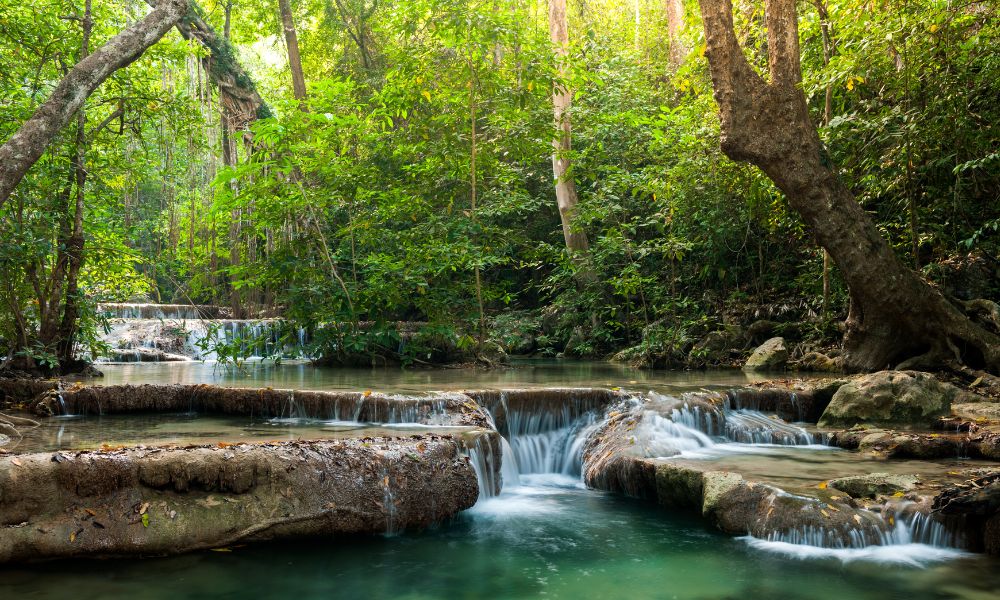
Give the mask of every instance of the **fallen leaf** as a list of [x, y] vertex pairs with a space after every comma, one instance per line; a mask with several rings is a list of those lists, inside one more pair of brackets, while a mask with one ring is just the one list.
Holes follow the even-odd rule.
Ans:
[[142, 514], [142, 519], [141, 521], [144, 528], [149, 526], [150, 520], [149, 515], [147, 514]]
[[835, 512], [839, 512], [839, 509], [838, 509], [832, 505], [828, 504], [827, 503], [827, 508]]
[[11, 461], [11, 463], [21, 468], [22, 464], [17, 458], [12, 458]]
[[901, 491], [897, 491], [891, 496], [895, 498], [903, 497], [904, 495], [905, 494]]
[[825, 481], [818, 484], [818, 489], [827, 489], [828, 485], [828, 482]]
[[232, 548], [223, 547], [221, 548], [215, 548], [211, 549], [211, 551], [216, 552], [224, 552], [229, 553], [227, 552], [232, 552]]
[[829, 518], [830, 516], [830, 514], [825, 510], [821, 509], [820, 511], [825, 517]]
[[863, 523], [862, 522], [862, 520], [860, 516], [856, 514], [854, 516], [853, 514], [853, 519], [859, 524]]
[[85, 512], [87, 513], [91, 516], [96, 516], [96, 512], [93, 510], [88, 508], [84, 508]]
[[150, 504], [149, 502], [146, 502], [141, 505], [139, 510], [139, 514], [145, 514], [149, 508]]

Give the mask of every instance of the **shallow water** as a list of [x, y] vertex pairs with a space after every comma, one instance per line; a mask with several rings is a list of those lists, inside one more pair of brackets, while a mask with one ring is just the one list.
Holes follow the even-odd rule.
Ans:
[[102, 385], [134, 383], [214, 384], [235, 387], [267, 387], [309, 390], [358, 390], [369, 389], [382, 392], [413, 393], [467, 389], [566, 387], [618, 387], [643, 391], [651, 389], [666, 392], [674, 392], [703, 388], [726, 388], [769, 379], [766, 375], [744, 373], [738, 370], [700, 371], [685, 372], [644, 370], [613, 363], [598, 361], [522, 360], [502, 369], [404, 369], [397, 367], [373, 368], [333, 368], [315, 367], [306, 363], [246, 363], [242, 369], [226, 367], [210, 362], [128, 364], [100, 364], [105, 377], [87, 382]]
[[[235, 547], [165, 559], [88, 562], [78, 561], [0, 568], [0, 598], [146, 599], [213, 598], [394, 598], [407, 599], [474, 598], [791, 599], [893, 599], [996, 598], [1000, 592], [1000, 561], [917, 544], [840, 552], [724, 536], [711, 531], [694, 515], [666, 511], [649, 504], [583, 488], [577, 476], [527, 472], [543, 468], [530, 451], [541, 443], [529, 435], [516, 440], [524, 463], [519, 483], [433, 530], [390, 537], [339, 538]], [[570, 386], [601, 386], [674, 393], [692, 389], [739, 385], [749, 381], [741, 372], [679, 373], [641, 372], [603, 363], [556, 363], [549, 361], [503, 371], [328, 370], [301, 365], [255, 366], [246, 374], [214, 370], [211, 364], [107, 366], [105, 383], [179, 382], [323, 389], [365, 389], [410, 393], [463, 388]], [[716, 449], [717, 455], [679, 459], [741, 462], [740, 468], [767, 470], [770, 463], [783, 466], [778, 475], [803, 485], [827, 474], [830, 461], [859, 466], [838, 451], [777, 448], [771, 458]], [[227, 428], [296, 436], [317, 424], [261, 423], [177, 416], [135, 427], [138, 436], [148, 434], [210, 437]], [[97, 419], [94, 430], [126, 436], [125, 422]]]
[[669, 514], [650, 505], [584, 489], [572, 477], [545, 475], [523, 477], [527, 485], [481, 504], [434, 531], [384, 538], [347, 538], [249, 546], [172, 558], [141, 561], [69, 562], [0, 570], [0, 598], [73, 598], [77, 600], [128, 598], [137, 600], [223, 598], [389, 598], [412, 599], [463, 598], [565, 598], [764, 599], [768, 598], [891, 599], [986, 598], [1000, 587], [995, 563], [981, 558], [964, 558], [920, 569], [869, 562], [843, 563], [836, 558], [800, 560], [760, 551], [744, 541], [712, 533], [689, 516]]

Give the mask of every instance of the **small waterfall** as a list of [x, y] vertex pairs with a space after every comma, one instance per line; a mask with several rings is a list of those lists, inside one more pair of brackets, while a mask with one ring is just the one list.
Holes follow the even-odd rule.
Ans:
[[392, 489], [392, 483], [390, 473], [387, 466], [383, 466], [381, 474], [382, 475], [383, 499], [383, 505], [386, 515], [386, 526], [385, 535], [390, 536], [400, 533], [400, 528], [397, 523], [397, 512], [396, 501]]
[[501, 470], [496, 463], [497, 459], [501, 458], [501, 464], [507, 462], [495, 451], [491, 435], [477, 435], [470, 445], [466, 445], [470, 463], [476, 473], [480, 500], [494, 497], [498, 495], [502, 488], [502, 480], [497, 480], [503, 476]]
[[278, 319], [239, 320], [226, 318], [228, 311], [222, 307], [143, 304], [106, 304], [100, 306], [110, 320], [110, 330], [103, 339], [113, 350], [110, 359], [114, 362], [155, 362], [164, 360], [217, 360], [222, 356], [229, 359], [308, 358], [309, 335], [306, 330], [292, 327], [289, 323]]
[[847, 541], [835, 531], [820, 527], [804, 527], [789, 531], [771, 533], [765, 538], [743, 537], [751, 547], [799, 559], [822, 558], [834, 558], [846, 563], [858, 560], [907, 565], [916, 567], [964, 556], [965, 552], [959, 549], [962, 541], [942, 525], [924, 514], [919, 512], [897, 517], [889, 516], [885, 531], [869, 532], [860, 529], [850, 530]]
[[[647, 414], [645, 421], [650, 419], [652, 432], [668, 439], [677, 438], [672, 445], [678, 451], [709, 447], [719, 443], [733, 442], [744, 444], [768, 444], [794, 446], [816, 444], [816, 438], [803, 428], [753, 409], [724, 407], [704, 406], [698, 404], [686, 403], [671, 411], [670, 420], [679, 427], [671, 427], [657, 420], [655, 413]], [[662, 401], [670, 399], [654, 392], [650, 392], [650, 399]], [[692, 432], [700, 432], [704, 437], [694, 436]]]

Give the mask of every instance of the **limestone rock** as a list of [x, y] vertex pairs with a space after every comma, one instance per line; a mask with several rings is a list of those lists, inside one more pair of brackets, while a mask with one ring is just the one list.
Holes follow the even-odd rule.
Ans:
[[930, 427], [941, 417], [950, 414], [952, 402], [967, 395], [955, 386], [940, 382], [930, 374], [910, 371], [883, 371], [860, 377], [844, 385], [837, 391], [820, 419], [819, 424], [826, 427], [848, 427], [860, 424]]
[[819, 372], [837, 372], [841, 370], [841, 364], [839, 360], [818, 352], [809, 352], [802, 357], [795, 365], [801, 370]]
[[743, 369], [749, 371], [764, 371], [785, 369], [788, 359], [788, 352], [784, 338], [776, 337], [768, 340], [756, 349], [744, 365]]
[[854, 498], [874, 498], [880, 495], [890, 495], [900, 492], [906, 492], [912, 490], [920, 480], [915, 475], [895, 475], [887, 473], [871, 473], [864, 475], [845, 477], [830, 481], [829, 486], [846, 493]]

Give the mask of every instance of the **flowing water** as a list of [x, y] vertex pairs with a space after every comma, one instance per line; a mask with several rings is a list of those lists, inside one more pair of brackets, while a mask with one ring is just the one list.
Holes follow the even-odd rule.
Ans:
[[[579, 410], [540, 414], [507, 409], [503, 396], [494, 410], [504, 438], [503, 491], [483, 494], [476, 506], [433, 530], [372, 538], [343, 538], [245, 546], [172, 558], [137, 561], [68, 562], [0, 568], [0, 598], [295, 598], [616, 598], [713, 599], [736, 598], [899, 599], [995, 598], [1000, 591], [1000, 565], [996, 560], [919, 542], [929, 537], [925, 523], [901, 524], [883, 540], [890, 544], [857, 550], [813, 547], [814, 531], [771, 540], [730, 538], [711, 531], [696, 517], [584, 488], [579, 477], [582, 442], [602, 416], [582, 405]], [[110, 367], [105, 383], [167, 381], [410, 392], [487, 387], [615, 386], [673, 394], [708, 387], [726, 387], [746, 383], [743, 374], [637, 372], [601, 363], [561, 363], [541, 362], [505, 371], [476, 371], [318, 370], [300, 365], [258, 368], [246, 375], [189, 364]], [[851, 467], [862, 473], [869, 467], [855, 456], [818, 445], [814, 432], [757, 412], [735, 409], [709, 418], [688, 410], [644, 420], [650, 455], [684, 461], [713, 461], [802, 485]], [[250, 424], [190, 417], [197, 437], [216, 427], [251, 434], [260, 426], [285, 435], [313, 434], [317, 423], [273, 422]], [[132, 438], [162, 429], [176, 434], [180, 422], [155, 422]], [[107, 420], [109, 435], [119, 427]]]

